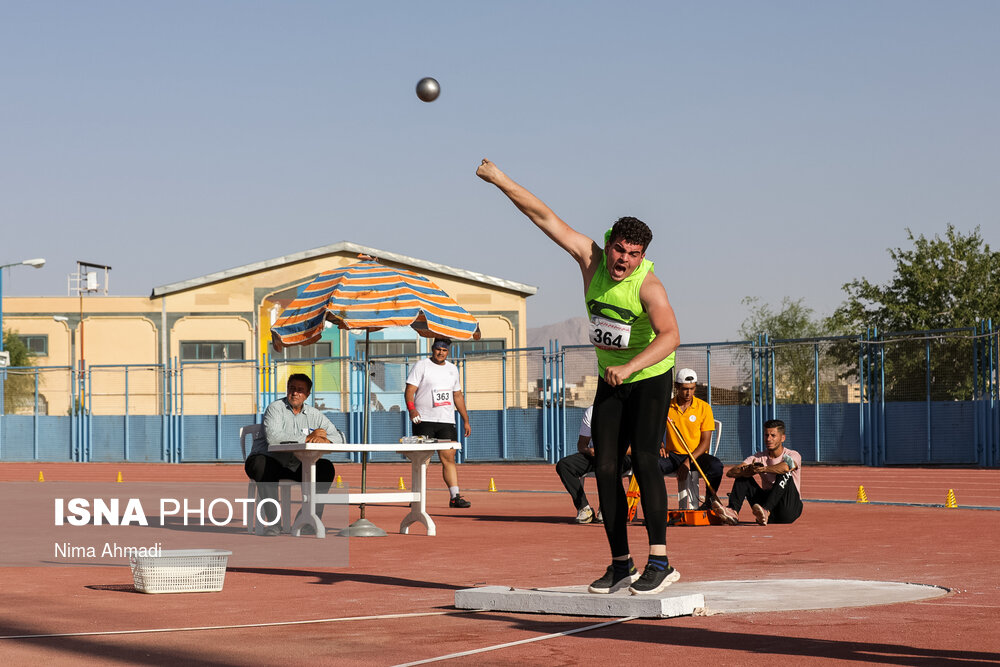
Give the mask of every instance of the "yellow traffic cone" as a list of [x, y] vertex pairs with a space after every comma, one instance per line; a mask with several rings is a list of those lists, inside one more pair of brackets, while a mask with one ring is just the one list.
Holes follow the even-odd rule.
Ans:
[[867, 495], [863, 485], [859, 486], [856, 503], [869, 503]]
[[403, 477], [400, 477], [398, 483], [398, 490], [406, 490], [406, 489]]
[[953, 489], [949, 489], [946, 499], [945, 508], [958, 508], [957, 500], [954, 493]]
[[493, 478], [491, 477], [487, 491], [490, 492], [497, 492], [497, 490], [495, 482]]
[[343, 488], [344, 486], [342, 478], [339, 474], [338, 476], [337, 474], [335, 482], [335, 487], [338, 488]]
[[41, 470], [38, 475], [38, 482], [42, 482], [46, 481], [44, 479], [43, 473]]
[[121, 483], [123, 482], [122, 472], [121, 474], [120, 470], [117, 474], [117, 477], [116, 482]]

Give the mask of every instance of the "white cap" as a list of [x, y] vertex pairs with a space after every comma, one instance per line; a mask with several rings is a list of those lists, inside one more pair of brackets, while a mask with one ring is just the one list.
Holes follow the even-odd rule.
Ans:
[[682, 368], [676, 374], [674, 380], [675, 383], [682, 384], [697, 383], [697, 375], [694, 370], [687, 368]]

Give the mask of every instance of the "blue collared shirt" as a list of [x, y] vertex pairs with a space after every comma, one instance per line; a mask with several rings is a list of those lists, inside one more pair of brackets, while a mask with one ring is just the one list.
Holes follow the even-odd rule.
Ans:
[[321, 411], [305, 403], [298, 414], [294, 413], [286, 397], [273, 402], [269, 405], [264, 414], [264, 437], [254, 441], [251, 454], [266, 454], [277, 460], [283, 465], [293, 470], [299, 468], [300, 462], [293, 454], [286, 452], [268, 453], [268, 445], [290, 442], [305, 443], [307, 434], [316, 429], [326, 430], [328, 440], [333, 443], [345, 443], [343, 435]]

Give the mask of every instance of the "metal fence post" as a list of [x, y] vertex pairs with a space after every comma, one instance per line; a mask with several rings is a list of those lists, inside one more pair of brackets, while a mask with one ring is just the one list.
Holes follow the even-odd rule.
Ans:
[[565, 418], [565, 358], [564, 353], [557, 339], [556, 344], [556, 364], [559, 371], [557, 375], [558, 381], [556, 433], [556, 445], [554, 448], [554, 455], [551, 461], [555, 465], [562, 457], [566, 456], [566, 440], [565, 433], [566, 429]]
[[930, 463], [932, 459], [932, 432], [931, 434], [932, 422], [931, 387], [931, 359], [930, 338], [927, 338], [925, 344], [925, 407], [926, 429], [926, 462]]
[[508, 413], [507, 390], [507, 351], [503, 350], [501, 357], [502, 391], [503, 391], [501, 415], [501, 436], [500, 451], [502, 460], [506, 460], [508, 455]]
[[37, 461], [39, 453], [39, 421], [38, 416], [39, 380], [39, 368], [34, 368], [34, 398], [33, 421], [33, 460]]
[[769, 404], [768, 419], [776, 419], [776, 395], [775, 360], [775, 350], [774, 345], [769, 336], [764, 337], [768, 347], [768, 379], [770, 392], [769, 393], [770, 402]]
[[707, 401], [710, 406], [712, 403], [712, 360], [711, 358], [712, 348], [711, 344], [706, 346], [706, 367], [707, 371], [706, 375], [707, 387]]
[[130, 458], [130, 444], [129, 421], [129, 367], [125, 365], [124, 372], [124, 399], [125, 403], [123, 431], [124, 435], [123, 451], [125, 460], [128, 461]]
[[867, 395], [864, 356], [864, 336], [858, 341], [858, 367], [859, 389], [859, 418], [858, 422], [859, 446], [859, 459], [862, 464], [866, 464], [866, 453], [867, 449], [865, 444], [866, 422], [865, 415]]
[[885, 395], [885, 345], [876, 327], [876, 332], [879, 344], [878, 348], [879, 356], [877, 381], [879, 401], [877, 405], [878, 411], [878, 443], [876, 465], [881, 466], [885, 464], [886, 458], [886, 442], [885, 419], [886, 414]]
[[542, 385], [538, 394], [539, 399], [542, 404], [542, 456], [547, 462], [549, 459], [549, 417], [548, 413], [549, 393], [548, 366], [549, 362], [549, 358], [543, 346], [542, 351]]
[[814, 424], [815, 462], [821, 462], [820, 439], [820, 385], [819, 362], [819, 344], [817, 341], [814, 345], [814, 385], [815, 395], [814, 418]]

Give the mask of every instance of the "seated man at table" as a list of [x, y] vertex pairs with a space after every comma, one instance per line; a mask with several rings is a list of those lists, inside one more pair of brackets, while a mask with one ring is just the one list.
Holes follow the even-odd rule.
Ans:
[[[274, 522], [277, 504], [276, 483], [283, 479], [302, 481], [301, 463], [292, 453], [286, 452], [269, 453], [269, 445], [292, 442], [344, 442], [344, 437], [322, 412], [305, 403], [312, 390], [312, 380], [305, 374], [297, 373], [289, 376], [286, 387], [286, 396], [270, 404], [263, 415], [264, 437], [255, 439], [252, 449], [245, 463], [245, 471], [249, 478], [259, 483], [261, 502], [265, 499], [274, 499], [274, 503], [263, 503], [263, 514], [267, 523]], [[335, 468], [331, 461], [321, 458], [316, 463], [316, 491], [320, 494], [327, 492], [335, 477]], [[265, 527], [263, 534], [269, 536], [279, 535], [280, 529], [276, 524]], [[318, 504], [316, 514], [322, 516], [323, 504]]]

